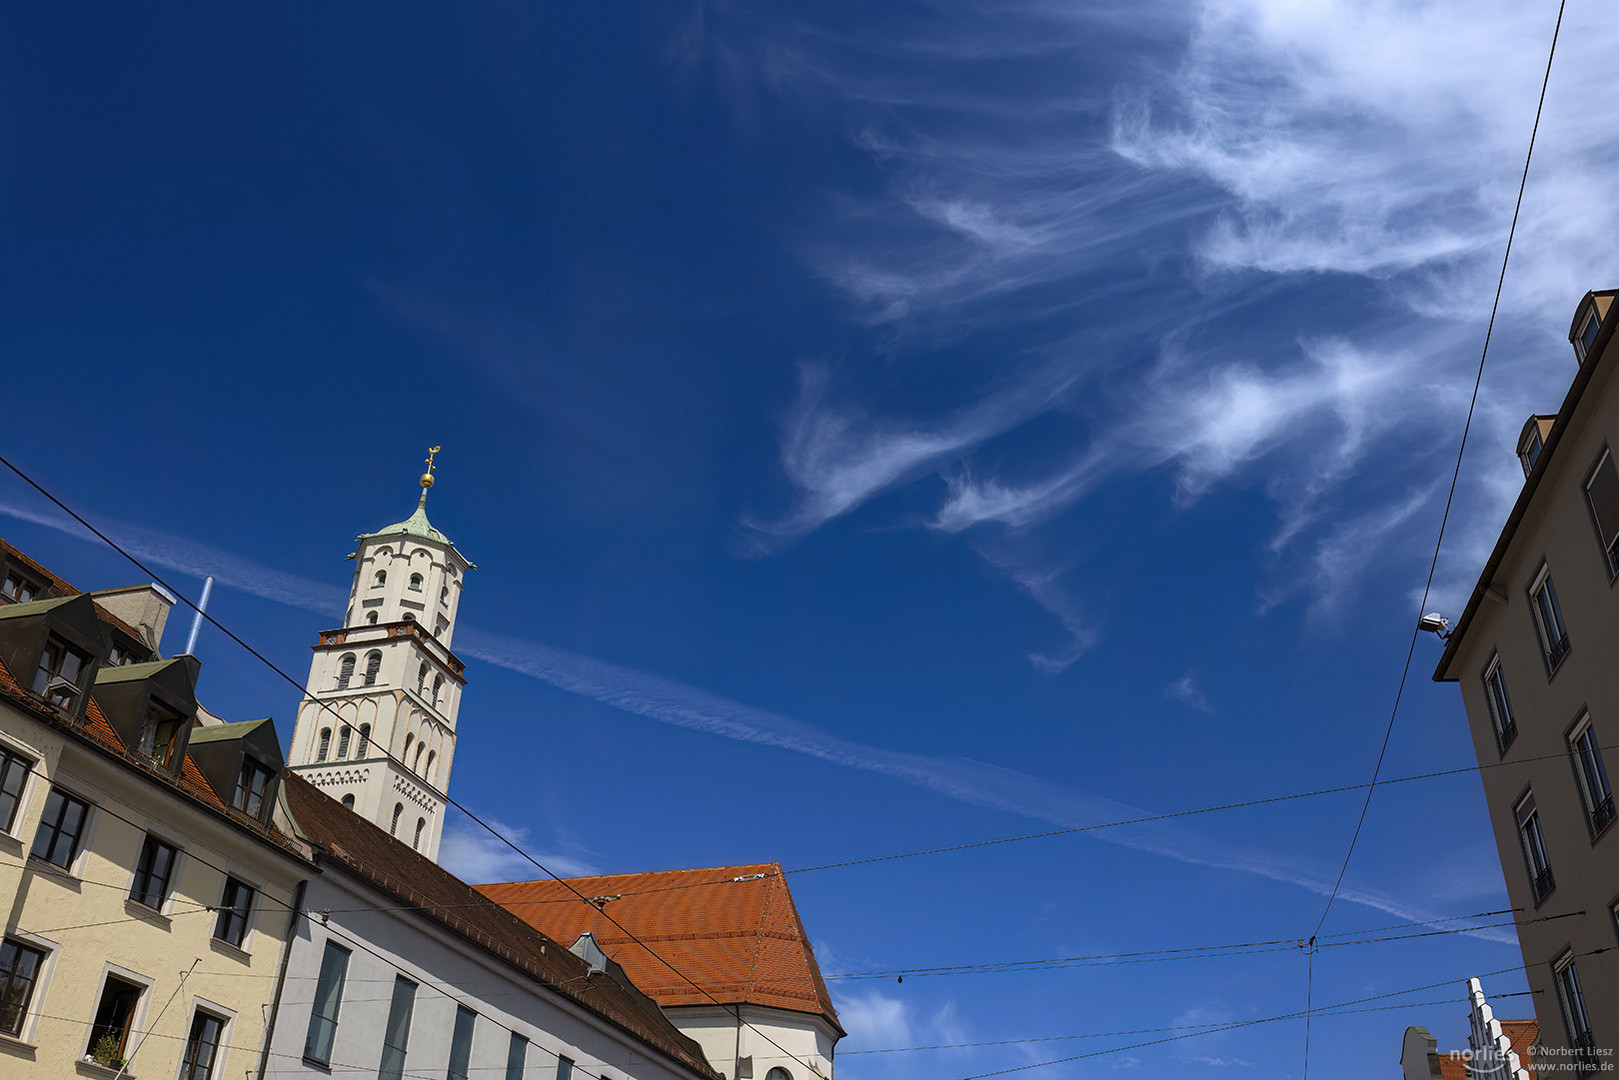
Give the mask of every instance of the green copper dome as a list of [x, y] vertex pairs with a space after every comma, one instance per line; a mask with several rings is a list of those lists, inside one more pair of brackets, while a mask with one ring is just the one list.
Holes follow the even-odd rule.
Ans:
[[362, 534], [357, 538], [362, 541], [379, 537], [405, 535], [430, 541], [442, 545], [455, 553], [471, 569], [476, 567], [460, 553], [449, 538], [430, 524], [427, 517], [425, 507], [427, 491], [424, 487], [416, 510], [406, 519], [368, 534]]

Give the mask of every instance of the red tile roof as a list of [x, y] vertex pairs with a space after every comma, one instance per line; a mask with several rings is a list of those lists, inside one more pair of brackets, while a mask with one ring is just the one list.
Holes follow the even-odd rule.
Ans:
[[283, 793], [300, 835], [323, 850], [323, 858], [410, 906], [469, 942], [607, 1020], [704, 1077], [719, 1080], [696, 1042], [679, 1031], [649, 998], [606, 972], [591, 972], [589, 964], [566, 947], [515, 916], [375, 824], [353, 812], [293, 772], [284, 771]]
[[[70, 584], [4, 539], [0, 537], [0, 560], [8, 559], [17, 561], [47, 581], [48, 591], [56, 596], [78, 595], [81, 591]], [[95, 607], [97, 618], [120, 629], [136, 642], [145, 645], [145, 639], [140, 632], [96, 602]]]
[[[659, 872], [481, 885], [478, 890], [556, 940], [571, 942], [588, 930], [605, 952], [626, 969], [639, 987], [662, 1006], [750, 1003], [821, 1015], [841, 1032], [836, 1013], [779, 864], [775, 863]], [[580, 901], [576, 892], [588, 898], [613, 897], [597, 906]]]

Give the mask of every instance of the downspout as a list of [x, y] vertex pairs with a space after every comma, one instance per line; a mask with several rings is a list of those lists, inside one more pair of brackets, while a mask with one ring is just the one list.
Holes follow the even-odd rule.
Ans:
[[740, 1043], [742, 1023], [740, 1016], [740, 1003], [733, 1005], [733, 1010], [736, 1018], [735, 1043], [733, 1058], [732, 1080], [738, 1080], [740, 1072]]
[[256, 1080], [264, 1080], [271, 1050], [272, 1040], [290, 958], [308, 879], [302, 879], [296, 885], [289, 915], [288, 925], [271, 1003], [264, 1031]]

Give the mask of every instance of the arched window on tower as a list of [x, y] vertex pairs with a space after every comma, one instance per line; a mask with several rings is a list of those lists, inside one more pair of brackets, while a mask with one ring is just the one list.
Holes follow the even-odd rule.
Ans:
[[378, 620], [378, 613], [375, 611], [370, 611], [367, 616], [367, 625], [376, 625]]
[[358, 731], [359, 738], [356, 753], [356, 757], [363, 758], [367, 755], [371, 730], [371, 724], [361, 724]]
[[442, 676], [435, 676], [433, 687], [432, 703], [435, 708], [439, 706], [441, 701], [443, 683], [444, 681]]
[[415, 758], [413, 765], [413, 770], [419, 775], [421, 775], [422, 769], [423, 756], [426, 749], [425, 739], [418, 743]]
[[436, 751], [430, 751], [427, 757], [426, 766], [426, 772], [422, 774], [430, 783], [433, 782], [433, 772], [436, 755]]
[[423, 579], [422, 575], [418, 573], [413, 573], [410, 578], [408, 587], [411, 591], [422, 591], [422, 583]]
[[352, 732], [351, 726], [345, 723], [340, 727], [337, 754], [337, 759], [342, 760], [347, 758], [350, 747]]
[[355, 806], [356, 798], [352, 792], [343, 796], [341, 801], [343, 806], [348, 809], [353, 810]]
[[403, 811], [402, 803], [396, 803], [392, 816], [390, 827], [390, 835], [397, 835], [397, 827]]
[[419, 817], [418, 819], [412, 844], [413, 849], [419, 850], [422, 837], [425, 827], [425, 819]]
[[426, 662], [422, 662], [419, 668], [418, 675], [418, 694], [423, 693], [426, 679], [429, 670], [429, 666]]
[[341, 658], [338, 677], [337, 688], [341, 690], [348, 689], [353, 676], [356, 664], [356, 658], [354, 654], [346, 654]]
[[374, 588], [384, 587], [387, 575], [385, 570], [377, 570], [374, 576], [372, 586]]
[[364, 686], [370, 686], [375, 685], [382, 661], [382, 653], [375, 650], [367, 654], [367, 666], [365, 671]]
[[410, 622], [416, 621], [414, 613], [406, 611], [403, 616], [403, 621]]
[[330, 748], [331, 738], [331, 729], [328, 727], [320, 730], [318, 741], [317, 762], [321, 762], [327, 760]]
[[786, 1069], [779, 1067], [773, 1067], [767, 1072], [765, 1080], [792, 1080], [791, 1074]]
[[400, 759], [401, 763], [408, 765], [411, 748], [414, 742], [414, 734], [408, 733], [405, 740], [404, 745], [403, 752]]
[[441, 605], [448, 606], [449, 592], [449, 588], [446, 586], [441, 588], [440, 597], [439, 597]]

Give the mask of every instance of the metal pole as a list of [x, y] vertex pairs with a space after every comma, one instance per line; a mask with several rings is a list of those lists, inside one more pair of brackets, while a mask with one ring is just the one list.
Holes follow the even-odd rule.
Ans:
[[204, 586], [190, 630], [185, 648], [182, 655], [195, 655], [194, 650], [203, 621], [203, 614], [207, 608], [215, 578], [209, 575], [205, 580]]

